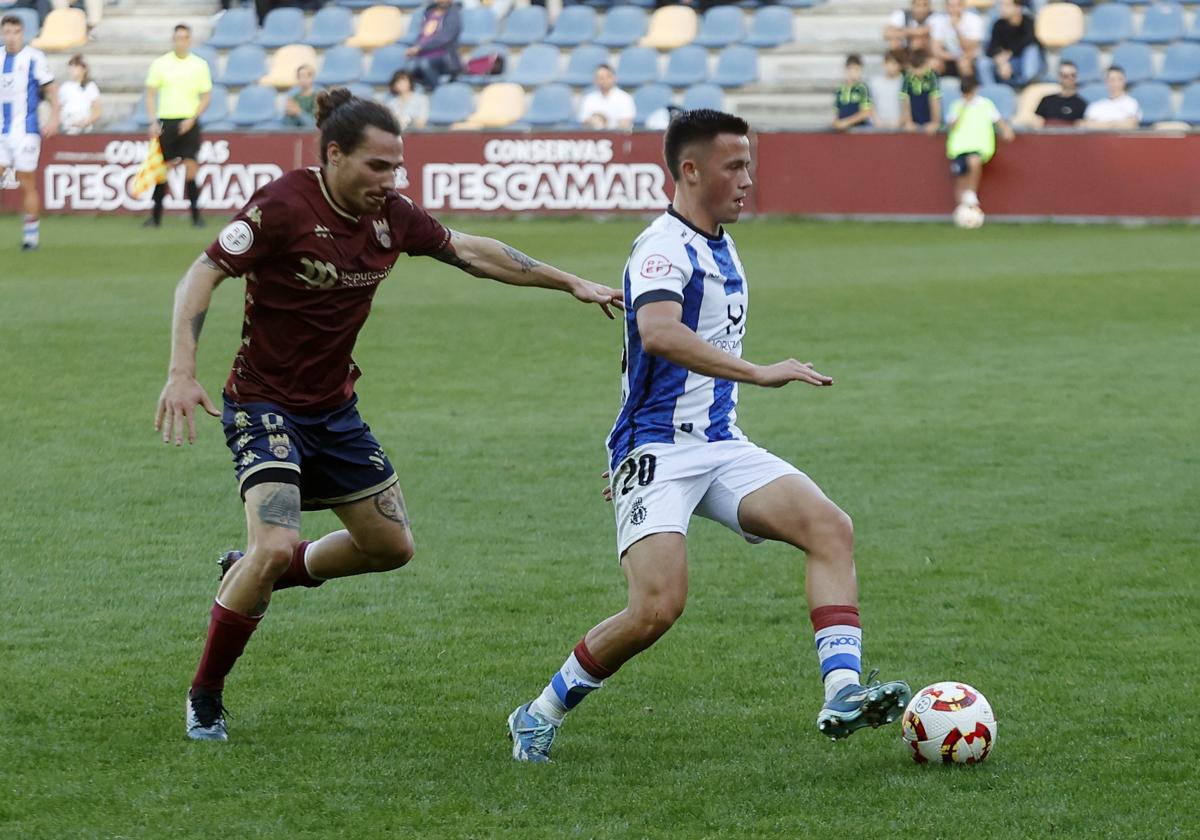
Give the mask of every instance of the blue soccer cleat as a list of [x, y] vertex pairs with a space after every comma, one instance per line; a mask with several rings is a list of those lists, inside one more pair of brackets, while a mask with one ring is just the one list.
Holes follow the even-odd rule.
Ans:
[[508, 727], [513, 746], [512, 752], [514, 760], [535, 763], [550, 763], [549, 752], [558, 729], [554, 724], [529, 710], [529, 703], [516, 708], [508, 719]]
[[902, 680], [882, 683], [874, 679], [879, 671], [875, 670], [869, 674], [865, 685], [851, 684], [840, 689], [833, 698], [827, 700], [817, 717], [817, 727], [821, 733], [835, 740], [846, 738], [858, 730], [867, 727], [878, 727], [897, 720], [901, 715], [911, 696], [911, 689]]
[[223, 706], [221, 694], [193, 690], [189, 690], [186, 705], [186, 730], [188, 738], [196, 740], [228, 741], [228, 734], [224, 718], [225, 710]]

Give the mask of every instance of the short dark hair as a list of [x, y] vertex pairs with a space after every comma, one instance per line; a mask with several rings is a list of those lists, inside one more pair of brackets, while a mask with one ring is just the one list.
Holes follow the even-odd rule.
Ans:
[[861, 68], [863, 64], [862, 56], [856, 53], [852, 53], [847, 56], [845, 62], [845, 66], [857, 66]]
[[1106, 74], [1114, 71], [1120, 73], [1124, 78], [1127, 75], [1123, 67], [1114, 64], [1107, 69]]
[[596, 66], [596, 70], [604, 69], [610, 72], [610, 73], [615, 72], [612, 66], [607, 63], [601, 63]]
[[21, 17], [14, 15], [4, 15], [0, 20], [0, 26], [12, 25], [22, 29], [24, 29], [24, 23]]
[[401, 69], [394, 72], [388, 84], [388, 89], [390, 92], [401, 78], [409, 80], [410, 87], [414, 87], [412, 77], [410, 73], [403, 69]]
[[965, 95], [975, 90], [979, 87], [978, 79], [973, 75], [965, 75], [961, 77], [960, 86], [961, 93]]
[[1064, 60], [1059, 62], [1059, 70], [1068, 67], [1078, 70], [1077, 65], [1073, 62], [1069, 60]]
[[886, 51], [884, 58], [885, 62], [889, 60], [898, 63], [901, 67], [905, 67], [908, 62], [908, 57], [904, 50], [898, 49]]
[[181, 30], [187, 32], [190, 36], [192, 33], [192, 29], [190, 25], [183, 23], [179, 23], [174, 27], [173, 32], [177, 32]]
[[361, 142], [366, 128], [372, 126], [397, 136], [401, 134], [401, 128], [392, 112], [379, 102], [356, 97], [347, 88], [339, 87], [317, 93], [315, 104], [315, 121], [321, 132], [319, 152], [321, 163], [327, 163], [327, 149], [330, 142], [336, 142], [344, 153], [351, 154]]
[[927, 50], [923, 48], [917, 48], [912, 51], [911, 56], [911, 62], [912, 66], [917, 67], [924, 65], [929, 59], [929, 54]]
[[749, 133], [749, 125], [745, 120], [734, 115], [710, 109], [697, 109], [681, 112], [672, 119], [666, 130], [664, 138], [664, 158], [669, 172], [677, 182], [681, 176], [681, 158], [686, 147], [697, 142], [709, 142], [721, 134], [726, 133], [744, 136]]

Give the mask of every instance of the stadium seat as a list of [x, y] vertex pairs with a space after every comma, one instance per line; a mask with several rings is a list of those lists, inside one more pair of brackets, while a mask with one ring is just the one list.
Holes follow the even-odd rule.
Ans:
[[1185, 37], [1187, 40], [1200, 42], [1200, 12], [1193, 15], [1193, 22]]
[[1142, 24], [1136, 39], [1147, 43], [1164, 44], [1183, 38], [1185, 33], [1184, 17], [1182, 7], [1176, 3], [1159, 3], [1148, 8], [1145, 13]]
[[396, 42], [406, 33], [406, 18], [404, 13], [394, 7], [376, 5], [363, 10], [358, 19], [355, 34], [345, 42], [347, 46], [357, 47], [361, 49], [376, 49]]
[[276, 101], [278, 93], [273, 88], [262, 85], [253, 85], [243, 89], [239, 94], [234, 108], [229, 119], [236, 125], [243, 128], [278, 120], [279, 114]]
[[990, 85], [981, 85], [978, 90], [980, 95], [992, 101], [1004, 119], [1010, 121], [1014, 118], [1017, 107], [1017, 95], [1011, 87], [1001, 84], [992, 84]]
[[610, 6], [622, 4], [636, 6], [648, 9], [654, 9], [657, 4], [657, 0], [588, 0], [592, 5], [603, 6]]
[[238, 7], [229, 9], [220, 16], [215, 25], [212, 34], [206, 42], [208, 46], [219, 49], [230, 49], [251, 42], [256, 36], [258, 27], [255, 13], [253, 7]]
[[299, 44], [292, 44], [283, 47], [275, 52], [267, 72], [258, 82], [263, 85], [279, 88], [287, 88], [295, 85], [298, 67], [306, 64], [316, 67], [318, 63], [315, 50], [310, 46]]
[[617, 84], [624, 89], [629, 89], [657, 81], [659, 76], [658, 63], [659, 57], [657, 51], [643, 47], [631, 46], [626, 48], [621, 52], [616, 70]]
[[425, 5], [423, 0], [337, 0], [337, 5], [350, 9], [359, 9], [359, 10], [381, 5], [402, 8], [414, 8]]
[[732, 6], [715, 6], [707, 10], [702, 19], [699, 30], [692, 43], [709, 48], [719, 48], [742, 41], [745, 36], [744, 14], [740, 7]]
[[448, 126], [466, 119], [473, 111], [473, 92], [471, 87], [458, 81], [439, 85], [430, 96], [430, 111], [428, 121], [430, 126]]
[[575, 124], [575, 115], [571, 90], [566, 84], [555, 83], [543, 86], [534, 91], [530, 106], [522, 121], [535, 128], [545, 128], [559, 126], [570, 126]]
[[38, 14], [35, 9], [25, 7], [5, 8], [2, 14], [16, 16], [22, 20], [24, 33], [24, 41], [29, 42], [36, 38], [39, 33], [41, 26]]
[[538, 43], [545, 38], [547, 30], [547, 20], [545, 6], [530, 6], [513, 9], [505, 19], [501, 32], [494, 40], [498, 43], [511, 46], [523, 46]]
[[790, 42], [794, 39], [793, 24], [794, 13], [791, 9], [780, 6], [765, 6], [755, 12], [748, 34], [743, 42], [745, 45], [763, 48], [776, 47]]
[[207, 44], [202, 44], [192, 48], [191, 53], [205, 60], [210, 69], [210, 76], [215, 80], [218, 76], [218, 72], [219, 64], [217, 51]]
[[214, 124], [228, 120], [229, 114], [229, 96], [228, 89], [222, 85], [214, 85], [210, 92], [210, 102], [203, 116], [203, 127], [208, 130]]
[[361, 81], [347, 84], [346, 87], [356, 97], [369, 100], [376, 98], [374, 87]]
[[717, 65], [711, 80], [715, 84], [724, 87], [738, 87], [757, 82], [759, 77], [757, 49], [740, 45], [733, 45], [724, 49], [719, 55]]
[[1127, 83], [1131, 86], [1153, 78], [1154, 74], [1152, 51], [1148, 45], [1135, 42], [1126, 42], [1117, 46], [1112, 55], [1112, 64], [1121, 67], [1125, 72]]
[[277, 7], [270, 10], [264, 18], [261, 30], [254, 42], [267, 49], [276, 49], [286, 45], [305, 41], [305, 23], [303, 11], [296, 7]]
[[601, 64], [607, 63], [609, 51], [605, 48], [595, 45], [582, 45], [573, 50], [569, 58], [567, 67], [560, 79], [563, 83], [577, 87], [589, 85], [593, 83], [596, 68]]
[[695, 46], [684, 46], [670, 53], [666, 69], [660, 81], [669, 86], [679, 88], [686, 87], [708, 80], [708, 53], [704, 48]]
[[475, 111], [465, 120], [452, 126], [457, 129], [502, 128], [510, 125], [520, 119], [525, 109], [524, 90], [520, 85], [504, 82], [489, 85], [481, 90]]
[[635, 123], [640, 126], [644, 124], [647, 117], [652, 113], [671, 104], [673, 97], [671, 89], [665, 85], [657, 83], [650, 83], [642, 86], [633, 91], [633, 97], [635, 104]]
[[1113, 3], [1108, 3], [1092, 11], [1088, 20], [1088, 24], [1082, 40], [1088, 43], [1104, 45], [1114, 44], [1133, 37], [1132, 11], [1126, 6]]
[[135, 102], [134, 108], [129, 117], [113, 126], [114, 130], [126, 132], [140, 132], [148, 129], [149, 123], [144, 96], [138, 96]]
[[496, 82], [506, 80], [506, 71], [499, 74], [469, 74], [465, 72], [466, 63], [474, 59], [489, 55], [500, 55], [507, 71], [512, 69], [511, 60], [506, 47], [492, 43], [477, 46], [469, 55], [467, 60], [464, 64], [464, 72], [458, 76], [457, 80], [477, 87]]
[[1200, 44], [1191, 42], [1179, 42], [1169, 46], [1165, 53], [1162, 69], [1156, 78], [1160, 81], [1170, 84], [1185, 84], [1200, 79]]
[[[423, 16], [419, 13], [415, 13], [410, 16], [405, 33], [398, 39], [396, 43], [402, 45], [411, 45], [416, 43], [420, 36], [423, 23]], [[460, 44], [466, 44], [462, 41], [460, 35]]]
[[1155, 81], [1148, 81], [1135, 86], [1130, 90], [1130, 94], [1138, 102], [1142, 112], [1141, 124], [1145, 126], [1169, 120], [1173, 117], [1173, 112], [1170, 87], [1164, 83]]
[[945, 121], [953, 103], [962, 99], [961, 91], [958, 87], [943, 85], [941, 89], [943, 123]]
[[462, 31], [460, 35], [460, 44], [464, 46], [475, 46], [493, 41], [497, 35], [498, 27], [498, 22], [492, 9], [488, 7], [474, 7], [463, 10], [463, 20]]
[[87, 19], [84, 10], [75, 8], [53, 9], [45, 18], [40, 33], [29, 42], [36, 49], [51, 52], [56, 52], [76, 49], [85, 46], [88, 41]]
[[682, 107], [686, 110], [705, 109], [724, 110], [724, 93], [719, 85], [707, 83], [702, 83], [689, 87], [684, 93], [682, 99]]
[[317, 85], [326, 86], [345, 85], [359, 80], [362, 76], [363, 60], [362, 51], [357, 48], [348, 46], [335, 46], [325, 51], [322, 64], [315, 80]]
[[595, 38], [595, 43], [612, 48], [621, 48], [634, 44], [646, 34], [647, 26], [647, 16], [645, 10], [634, 6], [619, 6], [611, 9], [605, 15], [600, 34]]
[[1056, 83], [1035, 83], [1026, 86], [1020, 93], [1017, 99], [1016, 112], [1012, 121], [1013, 125], [1017, 127], [1033, 127], [1037, 125], [1036, 111], [1043, 98], [1052, 94], [1057, 94], [1061, 92], [1061, 86]]
[[349, 10], [343, 7], [331, 5], [320, 9], [311, 20], [308, 37], [301, 42], [320, 49], [327, 48], [340, 44], [353, 36], [354, 28], [353, 16]]
[[257, 83], [260, 78], [266, 73], [266, 61], [264, 49], [254, 44], [243, 44], [233, 49], [226, 58], [225, 68], [219, 80], [224, 85], [238, 87]]
[[1200, 82], [1196, 82], [1187, 86], [1184, 90], [1180, 107], [1175, 117], [1194, 126], [1200, 125]]
[[1082, 10], [1072, 3], [1054, 2], [1043, 7], [1035, 19], [1035, 33], [1038, 40], [1045, 48], [1052, 49], [1060, 48], [1079, 41], [1084, 32], [1084, 16]]
[[639, 41], [639, 45], [660, 50], [674, 50], [692, 42], [696, 36], [698, 28], [698, 21], [695, 11], [688, 6], [671, 5], [658, 8], [651, 17], [646, 35]]
[[550, 34], [545, 38], [545, 43], [561, 47], [574, 47], [592, 40], [596, 33], [596, 10], [588, 5], [566, 6], [559, 15]]
[[528, 87], [546, 84], [558, 77], [559, 51], [557, 47], [544, 44], [534, 44], [521, 51], [516, 67], [505, 75], [507, 81]]
[[1091, 44], [1077, 43], [1064, 48], [1060, 54], [1060, 66], [1063, 61], [1070, 61], [1076, 65], [1079, 74], [1078, 81], [1080, 85], [1102, 80], [1103, 76], [1100, 61], [1100, 53], [1099, 48]]
[[1150, 0], [1116, 0], [1116, 2], [1123, 3], [1127, 5], [1146, 5], [1152, 1]]
[[1105, 99], [1108, 95], [1106, 86], [1104, 82], [1094, 82], [1080, 87], [1079, 95], [1088, 104]]
[[396, 71], [404, 68], [409, 60], [403, 45], [392, 45], [380, 48], [372, 53], [369, 68], [362, 78], [365, 83], [376, 85], [387, 85]]

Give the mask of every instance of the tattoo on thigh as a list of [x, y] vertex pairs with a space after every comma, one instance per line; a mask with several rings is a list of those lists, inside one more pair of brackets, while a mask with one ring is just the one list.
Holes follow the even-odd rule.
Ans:
[[408, 519], [402, 496], [397, 488], [393, 487], [374, 497], [374, 505], [378, 513], [387, 519], [404, 527], [408, 528]]
[[273, 525], [299, 531], [300, 527], [300, 513], [301, 503], [299, 487], [288, 484], [279, 487], [259, 506], [258, 515], [261, 522], [268, 525]]

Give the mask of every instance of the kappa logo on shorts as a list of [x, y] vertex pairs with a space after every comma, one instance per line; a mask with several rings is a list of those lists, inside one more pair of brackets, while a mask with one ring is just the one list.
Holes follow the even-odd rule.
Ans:
[[641, 524], [645, 521], [647, 514], [647, 510], [643, 503], [642, 497], [636, 497], [633, 502], [630, 514], [630, 523], [636, 526]]
[[247, 467], [252, 463], [261, 457], [253, 451], [247, 450], [242, 455], [239, 461], [239, 465], [242, 467]]
[[291, 449], [291, 443], [287, 434], [270, 434], [268, 440], [268, 445], [272, 454], [278, 459], [283, 460], [289, 456]]
[[254, 241], [254, 234], [249, 224], [241, 219], [231, 223], [224, 228], [218, 238], [218, 242], [229, 255], [240, 255], [246, 253], [251, 247]]
[[234, 424], [236, 429], [241, 430], [248, 428], [250, 421], [248, 413], [244, 411], [237, 411], [234, 418]]
[[663, 255], [653, 254], [648, 256], [644, 259], [639, 272], [641, 276], [650, 279], [654, 279], [666, 276], [669, 273], [671, 266], [670, 260]]

